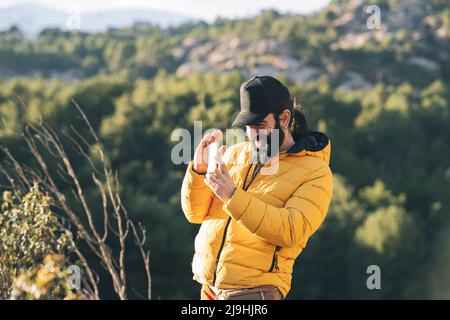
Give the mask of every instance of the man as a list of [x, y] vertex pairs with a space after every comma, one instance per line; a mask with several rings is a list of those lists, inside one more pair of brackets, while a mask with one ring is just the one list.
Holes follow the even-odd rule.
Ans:
[[[202, 284], [201, 299], [284, 299], [290, 290], [293, 266], [296, 258], [305, 247], [309, 238], [321, 225], [327, 213], [332, 194], [332, 173], [329, 167], [331, 145], [324, 133], [309, 131], [300, 106], [296, 106], [286, 87], [275, 78], [268, 76], [250, 78], [242, 84], [240, 90], [241, 110], [233, 125], [246, 126], [249, 141], [236, 144], [227, 149], [222, 146], [216, 159], [219, 164], [214, 172], [206, 174], [207, 164], [205, 148], [212, 142], [219, 142], [221, 138], [220, 131], [204, 136], [195, 153], [194, 160], [189, 163], [183, 183], [181, 199], [183, 211], [189, 222], [202, 224], [195, 240], [195, 253], [192, 263], [193, 279]], [[254, 163], [251, 152], [255, 149], [264, 152], [266, 161]], [[270, 174], [262, 174], [262, 170], [272, 166], [276, 160], [278, 169]], [[272, 141], [274, 136], [279, 138], [274, 145]]]

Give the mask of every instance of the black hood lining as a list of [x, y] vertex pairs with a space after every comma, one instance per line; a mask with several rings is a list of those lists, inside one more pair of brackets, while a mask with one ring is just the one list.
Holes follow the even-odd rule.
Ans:
[[308, 135], [295, 142], [295, 143], [286, 153], [297, 153], [303, 150], [311, 151], [313, 152], [323, 150], [329, 143], [329, 139], [324, 133], [316, 131], [308, 131]]

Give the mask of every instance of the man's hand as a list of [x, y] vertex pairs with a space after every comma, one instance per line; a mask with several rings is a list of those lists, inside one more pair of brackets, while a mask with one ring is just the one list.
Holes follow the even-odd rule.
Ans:
[[201, 141], [194, 154], [194, 163], [193, 168], [195, 172], [202, 173], [206, 173], [208, 167], [208, 163], [207, 159], [208, 155], [207, 148], [212, 142], [220, 143], [222, 137], [222, 133], [220, 130], [216, 130], [216, 131], [206, 134], [204, 138]]
[[222, 157], [226, 150], [226, 146], [225, 145], [220, 148], [218, 153], [215, 158], [217, 162], [218, 166], [215, 171], [207, 174], [204, 181], [207, 186], [211, 188], [214, 193], [222, 202], [226, 202], [234, 193], [236, 189], [234, 182], [231, 177], [225, 164], [222, 159]]

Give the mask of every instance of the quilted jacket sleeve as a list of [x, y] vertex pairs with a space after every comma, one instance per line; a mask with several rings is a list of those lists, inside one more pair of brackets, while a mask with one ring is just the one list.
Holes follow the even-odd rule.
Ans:
[[231, 198], [225, 203], [223, 207], [226, 212], [243, 227], [263, 239], [275, 245], [283, 247], [294, 247], [309, 237], [317, 230], [324, 220], [331, 200], [332, 192], [332, 174], [330, 169], [326, 164], [316, 171], [312, 172], [306, 180], [299, 186], [291, 197], [286, 202], [284, 207], [280, 208], [270, 205], [241, 189], [237, 189]]
[[197, 173], [193, 171], [193, 161], [191, 161], [188, 166], [183, 181], [181, 191], [181, 201], [182, 209], [186, 217], [189, 222], [198, 224], [202, 223], [209, 210], [214, 195], [209, 187], [204, 182], [205, 175]]

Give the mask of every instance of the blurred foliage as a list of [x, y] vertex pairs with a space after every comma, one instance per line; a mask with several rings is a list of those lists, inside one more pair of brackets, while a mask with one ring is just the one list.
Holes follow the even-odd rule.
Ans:
[[8, 191], [3, 192], [3, 200], [0, 213], [0, 236], [2, 240], [0, 250], [0, 298], [23, 299], [33, 299], [50, 298], [54, 299], [77, 296], [66, 284], [68, 274], [65, 268], [68, 262], [66, 256], [70, 253], [72, 246], [72, 237], [60, 227], [60, 222], [56, 215], [50, 210], [51, 199], [35, 185], [29, 193], [19, 198]]
[[69, 285], [69, 279], [71, 275], [66, 268], [65, 257], [57, 254], [53, 254], [45, 256], [43, 263], [33, 268], [22, 271], [14, 280], [10, 299], [15, 300], [56, 300], [60, 299], [69, 300], [83, 300], [84, 298], [83, 294], [79, 292], [75, 292]]

